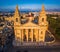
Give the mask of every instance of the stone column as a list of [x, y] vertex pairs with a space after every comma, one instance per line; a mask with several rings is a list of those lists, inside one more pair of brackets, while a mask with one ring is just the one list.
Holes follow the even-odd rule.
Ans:
[[22, 39], [21, 35], [22, 37], [21, 28], [20, 30], [20, 34], [19, 32], [20, 38], [20, 42], [22, 42]]
[[28, 41], [28, 29], [26, 29], [25, 32], [27, 39], [27, 43]]
[[37, 43], [38, 41], [39, 37], [38, 39], [39, 32], [38, 34], [38, 29], [34, 29], [34, 33], [36, 40]]
[[40, 42], [40, 37], [41, 33], [39, 28], [39, 38], [38, 36], [39, 40]]
[[22, 41], [23, 43], [23, 39], [24, 31], [23, 33], [24, 29], [20, 30], [23, 32], [21, 32], [22, 34]]
[[44, 43], [45, 39], [46, 31], [44, 29], [42, 36], [43, 37], [42, 40]]
[[21, 28], [20, 30], [16, 29], [15, 32], [16, 30], [15, 34], [16, 32], [15, 36], [15, 40], [14, 45], [15, 43], [18, 47], [19, 46], [21, 42]]
[[16, 30], [14, 30], [15, 36], [15, 40], [17, 40], [17, 35]]
[[31, 41], [33, 42], [33, 29], [31, 29], [31, 38], [32, 40]]
[[38, 34], [39, 36], [38, 29], [35, 30], [36, 33], [35, 38], [36, 36], [36, 41], [37, 43], [39, 38], [37, 37], [39, 37]]

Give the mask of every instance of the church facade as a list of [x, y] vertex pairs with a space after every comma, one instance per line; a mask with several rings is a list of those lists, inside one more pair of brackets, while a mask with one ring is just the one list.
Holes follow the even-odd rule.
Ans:
[[15, 39], [13, 43], [17, 46], [21, 45], [19, 44], [21, 43], [28, 42], [26, 43], [31, 42], [39, 42], [37, 43], [41, 42], [45, 42], [45, 38], [46, 32], [48, 28], [48, 25], [47, 18], [45, 10], [44, 5], [42, 5], [42, 9], [40, 13], [39, 14], [39, 18], [38, 16], [39, 20], [38, 18], [38, 24], [33, 23], [32, 21], [34, 17], [30, 16], [29, 18], [28, 16], [28, 22], [24, 24], [21, 24], [21, 16], [18, 9], [18, 6], [16, 6], [16, 8], [13, 18], [14, 23], [14, 27]]

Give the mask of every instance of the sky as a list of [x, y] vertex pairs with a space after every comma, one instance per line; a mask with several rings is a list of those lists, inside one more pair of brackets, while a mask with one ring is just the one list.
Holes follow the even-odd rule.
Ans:
[[13, 9], [17, 6], [15, 5], [18, 5], [20, 9], [40, 9], [43, 3], [46, 9], [60, 9], [60, 0], [0, 0], [0, 10], [1, 8], [4, 9], [9, 9], [7, 8]]

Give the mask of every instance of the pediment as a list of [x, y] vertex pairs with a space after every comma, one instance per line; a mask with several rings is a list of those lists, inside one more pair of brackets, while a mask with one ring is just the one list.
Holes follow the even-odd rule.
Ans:
[[38, 27], [40, 26], [31, 22], [29, 22], [24, 24], [21, 26], [24, 27], [22, 26], [26, 27]]

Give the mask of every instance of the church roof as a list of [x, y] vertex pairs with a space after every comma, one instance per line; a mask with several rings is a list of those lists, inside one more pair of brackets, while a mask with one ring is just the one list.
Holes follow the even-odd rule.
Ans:
[[35, 24], [32, 22], [33, 18], [34, 17], [29, 17], [28, 20], [29, 21], [21, 26], [28, 27], [39, 27], [39, 25]]

